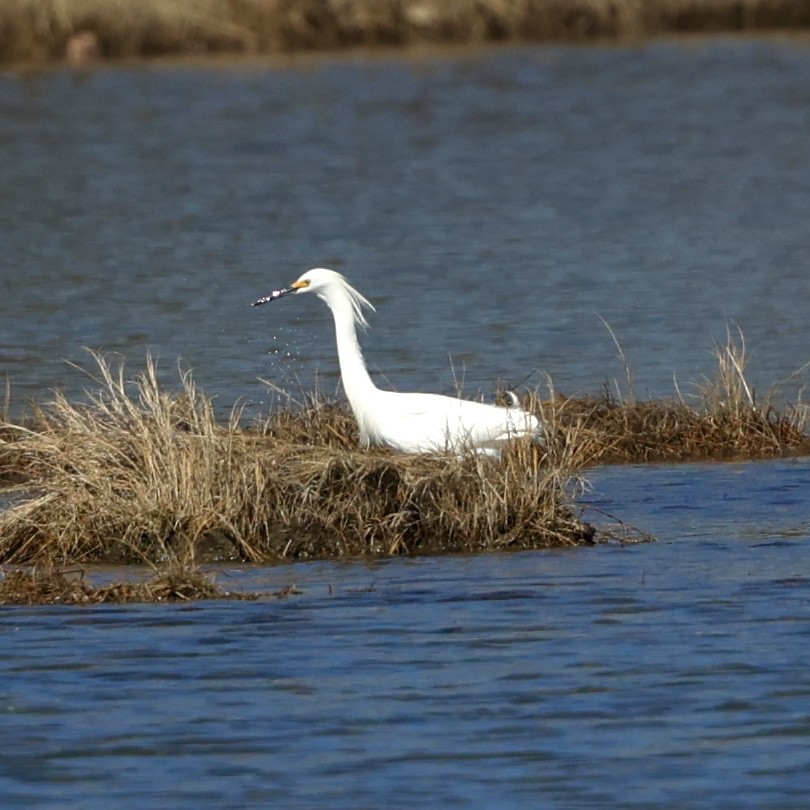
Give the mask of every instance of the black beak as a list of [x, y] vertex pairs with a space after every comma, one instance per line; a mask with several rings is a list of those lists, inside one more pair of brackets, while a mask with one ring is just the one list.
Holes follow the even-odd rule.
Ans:
[[298, 288], [291, 286], [283, 289], [274, 291], [267, 295], [252, 303], [251, 306], [256, 306], [270, 302], [298, 291]]

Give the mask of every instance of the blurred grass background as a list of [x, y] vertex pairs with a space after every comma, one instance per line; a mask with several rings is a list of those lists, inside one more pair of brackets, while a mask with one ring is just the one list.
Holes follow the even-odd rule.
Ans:
[[174, 55], [226, 53], [276, 53], [356, 47], [399, 46], [433, 43], [472, 43], [502, 41], [560, 41], [623, 40], [677, 33], [707, 33], [810, 28], [810, 0], [452, 0], [206, 0], [0, 0], [0, 64], [49, 64], [65, 60], [78, 64], [100, 59], [127, 59]]

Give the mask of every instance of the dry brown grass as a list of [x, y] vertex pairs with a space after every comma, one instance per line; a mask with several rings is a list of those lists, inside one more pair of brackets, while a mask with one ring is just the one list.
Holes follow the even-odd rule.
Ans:
[[570, 399], [551, 393], [528, 396], [523, 403], [547, 423], [549, 436], [545, 447], [516, 441], [501, 458], [397, 455], [383, 449], [362, 450], [357, 444], [355, 420], [342, 404], [314, 400], [276, 410], [263, 425], [251, 428], [241, 427], [238, 412], [225, 425], [217, 422], [210, 402], [184, 373], [180, 394], [161, 389], [153, 361], [137, 379], [128, 383], [123, 370], [96, 356], [98, 391], [81, 404], [57, 395], [50, 405], [37, 408], [28, 423], [0, 425], [0, 476], [18, 483], [8, 490], [14, 504], [0, 513], [0, 562], [45, 561], [62, 565], [84, 561], [176, 563], [189, 566], [214, 558], [261, 561], [536, 548], [591, 542], [593, 532], [579, 517], [576, 500], [585, 488], [582, 470], [597, 463], [751, 458], [810, 453], [806, 406], [799, 400], [781, 414], [774, 406], [774, 393], [759, 402], [746, 377], [746, 351], [742, 336], [729, 333], [725, 344], [716, 347], [717, 373], [700, 383], [694, 395], [663, 402], [638, 402], [633, 396]]
[[468, 43], [494, 41], [580, 41], [601, 38], [635, 38], [668, 32], [737, 31], [767, 28], [810, 27], [810, 9], [804, 0], [563, 0], [357, 0], [93, 0], [5, 0], [0, 6], [0, 62], [51, 62], [69, 58], [81, 63], [84, 59], [148, 57], [162, 54], [272, 52], [438, 42]]
[[77, 605], [114, 604], [141, 602], [184, 602], [205, 599], [256, 599], [256, 594], [226, 591], [217, 586], [212, 579], [199, 571], [180, 566], [171, 566], [144, 582], [117, 582], [101, 586], [94, 585], [85, 579], [83, 569], [57, 570], [48, 565], [24, 570], [0, 571], [0, 605], [19, 605], [52, 604]]
[[[564, 426], [574, 424], [591, 433], [599, 447], [596, 459], [602, 463], [758, 459], [778, 456], [810, 454], [810, 437], [807, 432], [810, 408], [802, 402], [800, 388], [796, 401], [780, 410], [777, 403], [783, 392], [775, 385], [760, 402], [746, 375], [748, 360], [744, 338], [741, 331], [728, 328], [725, 343], [715, 345], [716, 370], [713, 377], [704, 379], [694, 386], [695, 393], [687, 397], [678, 390], [674, 400], [639, 402], [632, 392], [632, 373], [625, 357], [618, 349], [626, 371], [627, 387], [624, 393], [617, 384], [615, 396], [606, 385], [603, 398], [563, 400], [559, 420]], [[802, 368], [793, 377], [800, 377], [806, 369]]]
[[217, 423], [209, 400], [199, 393], [186, 373], [179, 396], [160, 389], [154, 362], [133, 382], [127, 382], [122, 370], [97, 357], [99, 390], [84, 403], [72, 403], [59, 394], [49, 406], [37, 409], [31, 426], [7, 425], [0, 439], [0, 457], [26, 481], [17, 487], [18, 503], [0, 514], [0, 562], [150, 561], [175, 560], [190, 564], [214, 557], [253, 560], [400, 554], [569, 545], [589, 540], [589, 530], [577, 519], [571, 501], [580, 485], [579, 470], [592, 453], [588, 441], [557, 440], [544, 452], [530, 444], [514, 444], [499, 464], [491, 459], [394, 455], [384, 450], [364, 451], [356, 445], [354, 420], [336, 405], [312, 403], [300, 411], [280, 410], [259, 429], [242, 429], [236, 413], [226, 426]]

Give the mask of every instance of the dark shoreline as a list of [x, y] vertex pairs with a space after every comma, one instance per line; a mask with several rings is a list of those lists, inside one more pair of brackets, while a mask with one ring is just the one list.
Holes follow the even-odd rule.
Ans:
[[384, 5], [377, 0], [280, 0], [276, 3], [239, 0], [156, 0], [132, 3], [129, 11], [101, 0], [78, 2], [50, 0], [7, 0], [0, 8], [0, 65], [18, 68], [40, 68], [174, 57], [208, 57], [217, 55], [272, 56], [371, 49], [379, 51], [502, 43], [612, 43], [640, 41], [661, 36], [756, 33], [795, 33], [810, 30], [810, 0], [558, 0], [459, 0], [450, 4], [439, 0], [392, 0]]

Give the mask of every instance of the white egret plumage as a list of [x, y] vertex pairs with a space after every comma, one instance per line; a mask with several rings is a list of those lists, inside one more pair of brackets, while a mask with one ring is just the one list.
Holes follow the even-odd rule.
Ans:
[[464, 452], [468, 451], [497, 456], [506, 442], [519, 438], [543, 439], [544, 427], [536, 417], [519, 407], [503, 407], [431, 393], [403, 393], [378, 389], [369, 375], [357, 337], [357, 326], [368, 326], [362, 309], [374, 310], [373, 305], [347, 282], [342, 275], [330, 269], [316, 268], [308, 271], [290, 285], [254, 302], [253, 307], [293, 294], [314, 293], [331, 309], [334, 320], [339, 363], [343, 387], [359, 428], [361, 441], [365, 446], [382, 445], [404, 453]]

